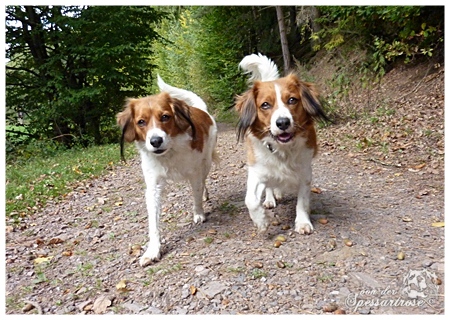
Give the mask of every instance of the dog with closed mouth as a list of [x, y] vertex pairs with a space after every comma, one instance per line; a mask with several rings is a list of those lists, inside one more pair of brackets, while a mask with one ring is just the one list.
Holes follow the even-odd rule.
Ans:
[[124, 142], [134, 142], [140, 154], [142, 171], [145, 179], [146, 189], [145, 195], [148, 214], [149, 234], [149, 241], [147, 249], [140, 259], [140, 265], [145, 266], [161, 258], [161, 248], [159, 224], [161, 209], [161, 193], [168, 180], [188, 180], [192, 189], [194, 202], [193, 215], [194, 224], [205, 221], [202, 198], [207, 199], [208, 195], [205, 182], [213, 161], [218, 159], [215, 150], [217, 139], [217, 127], [214, 119], [208, 112], [207, 107], [203, 100], [193, 92], [168, 85], [158, 75], [158, 85], [161, 92], [157, 94], [141, 98], [128, 99], [123, 111], [117, 114], [117, 122], [122, 131], [121, 144], [121, 152], [122, 158]]
[[[251, 75], [249, 81], [251, 85], [247, 91], [236, 98], [235, 108], [239, 114], [237, 133], [239, 141], [245, 140], [247, 155], [248, 176], [245, 202], [252, 220], [260, 233], [266, 231], [269, 225], [269, 217], [265, 209], [275, 207], [282, 194], [295, 192], [297, 197], [295, 227], [295, 231], [301, 234], [310, 234], [314, 229], [309, 216], [312, 173], [311, 163], [318, 150], [315, 126], [315, 121], [329, 121], [321, 106], [318, 92], [313, 84], [302, 81], [293, 73], [280, 78], [277, 67], [273, 61], [261, 54], [252, 54], [247, 56], [240, 62], [239, 67]], [[262, 203], [263, 192], [266, 197]]]

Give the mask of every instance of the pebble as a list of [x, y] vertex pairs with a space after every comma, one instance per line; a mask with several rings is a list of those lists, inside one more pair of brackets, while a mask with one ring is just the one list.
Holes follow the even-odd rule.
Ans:
[[426, 260], [422, 262], [422, 266], [425, 268], [429, 267], [435, 262], [428, 260]]
[[368, 308], [361, 308], [363, 309], [359, 309], [359, 313], [362, 314], [366, 315], [371, 313], [371, 310]]
[[338, 305], [336, 303], [332, 302], [333, 303], [329, 303], [323, 306], [322, 309], [325, 312], [333, 312], [337, 310], [338, 309]]

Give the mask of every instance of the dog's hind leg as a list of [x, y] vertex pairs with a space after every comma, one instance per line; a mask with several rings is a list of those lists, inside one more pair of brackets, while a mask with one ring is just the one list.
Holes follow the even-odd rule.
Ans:
[[189, 180], [192, 188], [193, 198], [194, 198], [193, 219], [194, 223], [200, 223], [205, 221], [206, 219], [203, 208], [203, 197], [205, 190], [207, 194], [207, 192], [205, 186], [205, 180], [201, 179], [198, 177], [194, 177]]

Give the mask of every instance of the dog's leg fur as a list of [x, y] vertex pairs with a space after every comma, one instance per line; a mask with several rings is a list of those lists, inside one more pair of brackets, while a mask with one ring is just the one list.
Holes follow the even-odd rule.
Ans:
[[275, 208], [277, 204], [275, 199], [273, 190], [270, 188], [266, 188], [265, 193], [265, 200], [263, 204], [264, 207], [268, 209], [270, 209]]
[[194, 205], [193, 212], [193, 219], [194, 223], [201, 223], [205, 221], [206, 219], [203, 208], [203, 198], [205, 190], [205, 180], [195, 177], [190, 179], [189, 180], [191, 185], [193, 196]]
[[264, 207], [268, 209], [271, 209], [276, 207], [277, 205], [277, 201], [281, 200], [282, 197], [281, 192], [278, 188], [273, 188], [275, 189], [270, 188], [266, 188], [266, 193], [265, 200], [263, 204]]
[[160, 251], [161, 245], [160, 241], [159, 224], [160, 213], [161, 203], [161, 193], [163, 186], [158, 184], [156, 181], [147, 181], [151, 179], [146, 179], [147, 189], [145, 195], [148, 214], [149, 236], [149, 241], [147, 249], [140, 259], [140, 264], [143, 268], [148, 265], [152, 262], [160, 259], [161, 254]]
[[310, 166], [305, 166], [304, 174], [302, 176], [302, 180], [299, 186], [296, 209], [295, 231], [301, 234], [311, 234], [313, 230], [313, 227], [309, 217], [310, 209], [310, 193], [311, 187], [312, 171]]
[[254, 172], [250, 166], [248, 170], [247, 191], [245, 201], [246, 205], [248, 209], [252, 220], [257, 228], [259, 233], [265, 232], [269, 225], [269, 220], [267, 216], [264, 208], [261, 204], [261, 198], [266, 186], [258, 180], [258, 176]]

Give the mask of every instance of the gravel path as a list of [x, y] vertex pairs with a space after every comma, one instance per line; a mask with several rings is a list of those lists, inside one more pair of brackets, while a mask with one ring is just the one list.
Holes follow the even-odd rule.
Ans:
[[[257, 236], [244, 204], [246, 170], [241, 146], [236, 144], [234, 129], [221, 128], [219, 138], [219, 148], [222, 160], [220, 168], [214, 168], [208, 183], [211, 198], [205, 205], [209, 214], [207, 222], [201, 225], [191, 225], [187, 212], [192, 205], [186, 184], [173, 184], [167, 192], [163, 206], [162, 222], [165, 253], [161, 262], [145, 268], [139, 266], [140, 245], [146, 245], [147, 219], [144, 201], [144, 185], [138, 161], [119, 168], [103, 178], [79, 187], [62, 204], [47, 207], [45, 211], [31, 218], [27, 230], [7, 233], [7, 278], [6, 289], [7, 313], [22, 313], [20, 301], [32, 300], [47, 314], [94, 312], [94, 302], [103, 296], [112, 304], [105, 309], [106, 313], [232, 314], [247, 313], [323, 313], [326, 308], [344, 310], [349, 313], [443, 313], [443, 285], [439, 286], [440, 297], [423, 307], [358, 307], [357, 300], [391, 300], [401, 295], [381, 295], [381, 291], [390, 288], [397, 291], [404, 289], [403, 276], [410, 270], [428, 270], [443, 280], [444, 264], [444, 228], [431, 227], [433, 222], [443, 220], [443, 202], [436, 199], [442, 197], [442, 186], [430, 184], [415, 173], [360, 160], [337, 153], [322, 152], [314, 163], [314, 191], [312, 195], [312, 220], [315, 230], [312, 235], [302, 236], [293, 232], [295, 198], [286, 198], [274, 211], [274, 222], [265, 236]], [[35, 257], [53, 257], [47, 265], [33, 266]], [[419, 199], [414, 196], [423, 188], [431, 189], [429, 196]], [[279, 248], [274, 247], [275, 237], [283, 234], [286, 239]], [[362, 290], [371, 290], [372, 296], [361, 296]], [[354, 309], [352, 295], [357, 294]], [[125, 287], [116, 289], [120, 282]], [[404, 259], [397, 258], [403, 252]]]
[[[183, 183], [170, 184], [164, 197], [162, 218], [163, 256], [161, 261], [145, 268], [139, 267], [138, 260], [147, 242], [147, 216], [144, 199], [144, 183], [139, 162], [135, 159], [96, 180], [82, 183], [60, 203], [50, 204], [41, 212], [24, 219], [20, 226], [6, 228], [6, 314], [316, 314], [331, 313], [364, 314], [444, 314], [444, 228], [439, 223], [444, 221], [444, 186], [443, 167], [437, 168], [438, 172], [426, 172], [420, 168], [397, 166], [380, 160], [364, 153], [355, 153], [329, 145], [322, 135], [321, 149], [313, 165], [312, 222], [316, 230], [307, 237], [293, 232], [295, 197], [287, 197], [273, 210], [274, 220], [266, 235], [257, 235], [244, 204], [246, 173], [243, 145], [236, 143], [234, 127], [220, 125], [218, 147], [221, 159], [220, 167], [214, 167], [207, 182], [211, 197], [205, 204], [205, 211], [209, 213], [207, 221], [201, 225], [192, 225], [189, 215], [192, 201], [188, 187]], [[278, 248], [273, 245], [281, 237], [282, 243]]]

